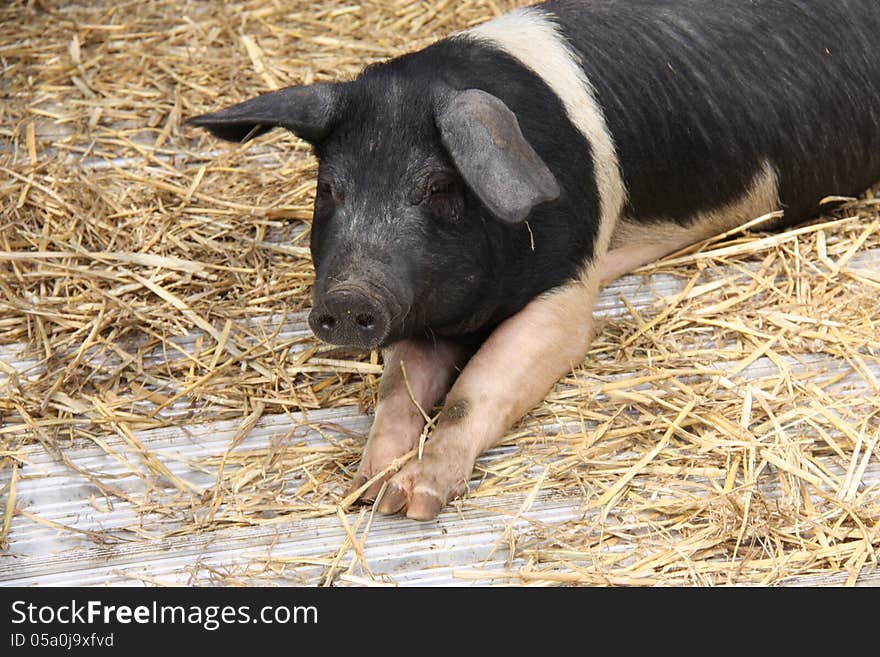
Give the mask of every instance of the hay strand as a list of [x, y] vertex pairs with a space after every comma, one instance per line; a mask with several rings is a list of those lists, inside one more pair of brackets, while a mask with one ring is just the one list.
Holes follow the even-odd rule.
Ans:
[[[4, 61], [0, 132], [0, 550], [11, 556], [2, 577], [51, 581], [54, 552], [88, 563], [116, 563], [105, 578], [146, 583], [385, 585], [442, 567], [461, 583], [646, 586], [817, 583], [857, 584], [876, 579], [880, 531], [880, 205], [872, 191], [857, 199], [834, 197], [815, 221], [780, 234], [760, 232], [769, 215], [687, 249], [616, 283], [599, 299], [597, 333], [589, 356], [478, 463], [467, 497], [453, 504], [436, 527], [380, 516], [355, 504], [359, 494], [423, 450], [435, 409], [419, 409], [429, 424], [418, 446], [348, 495], [343, 494], [355, 471], [382, 369], [378, 356], [319, 345], [305, 324], [313, 275], [308, 242], [317, 163], [304, 143], [278, 130], [245, 145], [225, 145], [181, 125], [181, 119], [285, 85], [351, 78], [365, 65], [411, 50], [524, 2], [473, 0], [462, 2], [277, 3], [259, 0], [224, 7], [153, 0], [118, 7], [115, 2], [68, 3], [48, 1], [0, 6], [0, 57]], [[154, 562], [199, 553], [172, 572], [152, 570]], [[409, 559], [388, 557], [426, 537], [431, 545]], [[204, 556], [215, 544], [248, 547]], [[138, 553], [137, 568], [128, 554], [111, 552], [119, 544]]]

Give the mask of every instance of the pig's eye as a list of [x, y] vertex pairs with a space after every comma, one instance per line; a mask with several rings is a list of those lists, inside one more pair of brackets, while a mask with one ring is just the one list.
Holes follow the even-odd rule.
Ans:
[[445, 174], [433, 174], [427, 180], [422, 189], [421, 200], [426, 201], [436, 196], [454, 193], [456, 189], [455, 181], [453, 177]]
[[331, 203], [341, 201], [339, 190], [329, 181], [325, 180], [318, 180], [316, 188], [316, 197], [319, 201]]
[[428, 187], [427, 194], [430, 197], [435, 195], [448, 193], [452, 191], [453, 186], [451, 180], [440, 180], [436, 181], [432, 181]]
[[461, 215], [461, 199], [456, 182], [453, 178], [446, 176], [435, 176], [428, 180], [423, 192], [422, 204], [428, 208], [435, 217], [448, 220], [455, 220]]

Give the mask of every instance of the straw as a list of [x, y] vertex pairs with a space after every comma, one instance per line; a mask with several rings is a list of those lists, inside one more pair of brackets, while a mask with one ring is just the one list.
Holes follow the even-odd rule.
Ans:
[[[320, 557], [256, 557], [243, 568], [204, 566], [200, 573], [217, 583], [387, 584], [368, 556], [372, 537], [401, 519], [365, 518], [345, 490], [357, 467], [364, 435], [307, 420], [317, 408], [371, 412], [382, 367], [378, 355], [322, 346], [303, 326], [313, 279], [308, 239], [317, 163], [304, 143], [279, 130], [246, 145], [221, 144], [201, 131], [181, 128], [182, 119], [289, 84], [352, 78], [363, 66], [413, 49], [520, 4], [499, 0], [452, 2], [251, 2], [228, 5], [147, 0], [136, 3], [6, 3], [0, 10], [0, 352], [0, 549], [16, 554], [16, 523], [35, 523], [92, 541], [141, 543], [247, 527], [338, 517], [346, 537]], [[588, 358], [504, 437], [503, 448], [480, 460], [468, 495], [443, 522], [494, 509], [510, 522], [501, 545], [505, 565], [457, 571], [463, 581], [551, 585], [646, 585], [779, 584], [802, 576], [853, 584], [876, 568], [880, 542], [880, 385], [880, 205], [870, 192], [858, 199], [835, 199], [814, 222], [779, 234], [761, 233], [762, 220], [640, 270], [603, 311]], [[45, 518], [22, 502], [21, 485], [31, 473], [24, 454], [45, 453], [68, 472], [96, 485], [106, 505], [125, 504], [142, 520], [135, 525], [89, 532]], [[140, 438], [145, 430], [238, 421], [233, 442], [184, 468]], [[262, 417], [307, 414], [261, 447], [244, 440]], [[121, 469], [127, 480], [80, 466], [68, 455], [85, 445], [100, 451]], [[576, 520], [543, 523], [539, 512], [549, 498], [576, 509]], [[639, 303], [637, 291], [670, 277], [681, 284], [670, 297]], [[210, 475], [208, 488], [193, 483], [199, 473]], [[149, 585], [167, 580], [143, 575]]]

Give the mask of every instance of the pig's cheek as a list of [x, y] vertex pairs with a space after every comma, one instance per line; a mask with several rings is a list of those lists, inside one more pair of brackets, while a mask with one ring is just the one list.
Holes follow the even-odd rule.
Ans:
[[397, 474], [389, 480], [385, 493], [379, 502], [378, 511], [385, 514], [395, 513], [405, 510], [407, 517], [417, 520], [430, 520], [436, 517], [448, 502], [466, 493], [468, 489], [468, 481], [474, 464], [465, 462], [463, 455], [445, 452], [431, 454], [426, 453], [421, 461], [410, 462]]

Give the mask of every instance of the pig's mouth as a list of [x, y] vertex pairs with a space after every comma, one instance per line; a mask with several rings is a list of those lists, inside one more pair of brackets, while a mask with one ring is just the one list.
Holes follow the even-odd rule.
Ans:
[[335, 345], [369, 350], [385, 346], [390, 342], [398, 319], [404, 314], [401, 304], [395, 300], [394, 296], [376, 286], [363, 283], [346, 282], [334, 285], [322, 293], [315, 295], [314, 305], [308, 319], [311, 329], [320, 340]]

